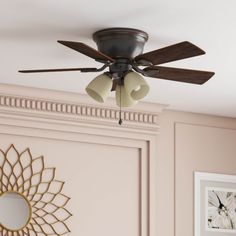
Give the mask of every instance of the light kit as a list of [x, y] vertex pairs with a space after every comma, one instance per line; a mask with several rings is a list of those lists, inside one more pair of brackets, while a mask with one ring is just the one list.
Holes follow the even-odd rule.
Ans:
[[[147, 95], [149, 90], [149, 86], [140, 74], [130, 71], [129, 70], [126, 74], [116, 81], [116, 102], [119, 107], [129, 107], [137, 104], [138, 100], [142, 99]], [[98, 102], [103, 103], [109, 95], [109, 94], [112, 89], [113, 84], [112, 77], [105, 73], [98, 76], [87, 85], [86, 90], [87, 94]]]

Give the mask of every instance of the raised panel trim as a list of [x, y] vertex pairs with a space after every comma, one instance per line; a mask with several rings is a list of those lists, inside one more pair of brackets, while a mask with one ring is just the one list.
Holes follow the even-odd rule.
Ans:
[[105, 144], [139, 148], [141, 156], [141, 180], [142, 184], [141, 199], [141, 209], [140, 236], [154, 236], [156, 223], [155, 216], [155, 170], [156, 146], [156, 140], [159, 128], [159, 115], [166, 106], [162, 105], [149, 103], [140, 103], [137, 107], [126, 110], [121, 114], [124, 116], [124, 125], [118, 126], [118, 120], [119, 110], [114, 104], [114, 99], [107, 99], [106, 108], [103, 104], [99, 105], [89, 102], [88, 96], [62, 92], [47, 90], [0, 84], [0, 119], [1, 133], [10, 135], [29, 136], [43, 138], [53, 138], [70, 141], [78, 141], [78, 136], [83, 135], [83, 142], [94, 142], [102, 143], [105, 139]]

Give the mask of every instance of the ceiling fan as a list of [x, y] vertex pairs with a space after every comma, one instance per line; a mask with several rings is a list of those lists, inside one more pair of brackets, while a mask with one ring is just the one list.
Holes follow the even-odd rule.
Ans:
[[103, 64], [100, 68], [75, 68], [53, 69], [21, 70], [18, 72], [25, 73], [52, 72], [79, 71], [82, 72], [99, 72], [108, 68], [108, 71], [96, 77], [86, 88], [87, 93], [94, 99], [99, 102], [104, 102], [110, 91], [116, 91], [116, 101], [118, 106], [123, 107], [133, 106], [139, 100], [146, 96], [149, 90], [148, 85], [141, 75], [148, 77], [189, 83], [194, 84], [202, 84], [209, 80], [214, 74], [214, 72], [175, 68], [170, 67], [158, 66], [161, 64], [205, 54], [203, 50], [191, 43], [186, 41], [145, 53], [143, 53], [143, 49], [144, 45], [148, 39], [148, 34], [140, 30], [128, 28], [110, 28], [98, 31], [93, 34], [93, 40], [97, 43], [98, 51], [81, 42], [75, 42], [58, 40], [58, 42]]

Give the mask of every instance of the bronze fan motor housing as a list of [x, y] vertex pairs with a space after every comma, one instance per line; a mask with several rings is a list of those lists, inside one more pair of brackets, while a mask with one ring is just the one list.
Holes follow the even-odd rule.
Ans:
[[144, 45], [148, 39], [148, 34], [145, 32], [137, 29], [127, 28], [110, 28], [98, 31], [93, 34], [93, 39], [96, 43], [99, 51], [104, 54], [114, 59], [115, 59], [115, 63], [109, 66], [109, 71], [111, 77], [119, 79], [119, 84], [123, 84], [123, 79], [126, 73], [132, 70], [132, 66], [133, 60], [136, 56], [141, 55], [143, 52]]

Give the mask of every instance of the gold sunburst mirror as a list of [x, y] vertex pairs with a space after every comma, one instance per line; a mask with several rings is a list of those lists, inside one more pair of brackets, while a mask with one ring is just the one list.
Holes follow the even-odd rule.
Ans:
[[14, 145], [11, 145], [5, 152], [0, 149], [0, 236], [32, 236], [63, 235], [70, 232], [65, 220], [71, 217], [71, 214], [65, 207], [70, 198], [62, 193], [64, 182], [55, 180], [55, 168], [45, 168], [44, 160], [43, 156], [33, 158], [29, 148], [28, 148], [22, 152], [17, 151]]

